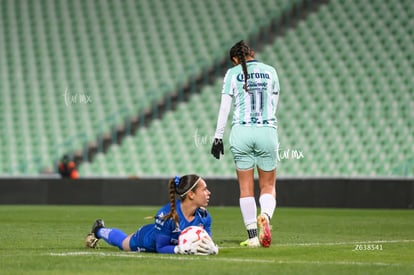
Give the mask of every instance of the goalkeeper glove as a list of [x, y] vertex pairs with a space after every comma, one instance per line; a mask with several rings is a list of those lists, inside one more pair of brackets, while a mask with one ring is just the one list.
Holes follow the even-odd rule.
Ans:
[[204, 255], [208, 255], [207, 252], [207, 248], [203, 247], [200, 247], [201, 240], [199, 240], [197, 241], [192, 243], [188, 243], [184, 245], [177, 245], [174, 250], [175, 253], [178, 254], [191, 254]]
[[211, 240], [213, 239], [207, 238], [203, 238], [202, 241], [202, 246], [201, 244], [199, 245], [204, 247], [202, 248], [205, 249], [207, 251], [208, 255], [213, 255], [218, 254], [218, 250], [219, 250], [218, 246]]
[[223, 156], [224, 154], [224, 148], [222, 139], [215, 138], [213, 142], [211, 150], [211, 154], [217, 159], [220, 159], [220, 152]]
[[206, 238], [202, 238], [204, 239], [197, 241], [190, 244], [182, 245], [184, 246], [177, 245], [174, 249], [174, 253], [177, 254], [186, 254], [199, 255], [203, 255], [218, 254], [218, 247], [210, 240]]

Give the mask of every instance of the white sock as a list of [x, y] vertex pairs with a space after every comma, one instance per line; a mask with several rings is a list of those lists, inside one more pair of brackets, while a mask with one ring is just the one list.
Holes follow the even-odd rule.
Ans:
[[268, 215], [269, 219], [271, 219], [274, 213], [274, 211], [276, 207], [276, 199], [270, 194], [264, 194], [260, 196], [259, 201], [261, 209], [261, 210], [262, 215], [263, 213]]
[[246, 229], [254, 229], [255, 226], [257, 229], [257, 223], [256, 219], [257, 211], [256, 202], [254, 197], [243, 197], [245, 198], [240, 198], [239, 201], [241, 211], [244, 223], [246, 227]]

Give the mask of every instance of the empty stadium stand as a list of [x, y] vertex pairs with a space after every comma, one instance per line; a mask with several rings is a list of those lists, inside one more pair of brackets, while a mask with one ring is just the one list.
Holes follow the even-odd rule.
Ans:
[[[222, 160], [216, 161], [209, 153], [218, 111], [224, 61], [229, 47], [237, 40], [246, 39], [259, 49], [256, 58], [277, 67], [282, 88], [277, 115], [279, 120], [280, 155], [279, 176], [414, 176], [414, 73], [413, 5], [410, 0], [390, 1], [338, 1], [283, 0], [195, 1], [188, 0], [124, 1], [80, 1], [21, 1], [5, 0], [0, 3], [0, 83], [1, 130], [0, 175], [34, 175], [52, 171], [57, 160], [65, 153], [80, 157], [80, 176], [166, 176], [194, 172], [208, 176], [234, 176], [234, 167], [228, 146]], [[168, 105], [170, 98], [176, 98], [174, 108], [165, 108], [158, 114], [160, 104]], [[187, 99], [179, 93], [185, 89], [192, 91]], [[138, 117], [140, 122], [134, 131], [128, 132]], [[194, 83], [197, 78], [206, 79], [201, 86]], [[305, 12], [317, 4], [319, 8], [310, 13]], [[119, 140], [118, 131], [123, 131], [124, 137]], [[90, 156], [90, 148], [95, 148], [96, 154]]]

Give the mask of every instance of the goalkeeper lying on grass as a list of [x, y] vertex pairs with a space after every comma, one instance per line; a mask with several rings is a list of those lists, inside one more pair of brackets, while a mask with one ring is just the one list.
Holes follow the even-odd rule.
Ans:
[[[182, 245], [178, 245], [179, 236], [181, 231], [190, 226], [200, 226], [204, 228], [211, 237], [211, 225], [212, 219], [206, 208], [209, 202], [210, 192], [207, 188], [206, 182], [200, 177], [196, 175], [186, 175], [182, 177], [176, 177], [169, 182], [170, 203], [162, 207], [157, 213], [155, 217], [155, 223], [142, 226], [136, 232], [129, 235], [118, 229], [114, 228], [105, 228], [103, 220], [99, 219], [93, 224], [91, 232], [86, 236], [86, 246], [90, 248], [96, 248], [97, 242], [101, 239], [105, 240], [108, 244], [115, 246], [124, 251], [129, 251], [186, 254], [209, 255], [218, 253], [218, 248], [210, 238], [203, 238], [199, 241]], [[176, 200], [175, 194], [179, 194], [180, 200]]]

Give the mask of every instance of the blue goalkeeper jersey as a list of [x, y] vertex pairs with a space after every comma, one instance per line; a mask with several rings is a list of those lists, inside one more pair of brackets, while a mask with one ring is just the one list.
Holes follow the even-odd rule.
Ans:
[[194, 219], [191, 221], [187, 221], [181, 210], [181, 200], [176, 200], [176, 208], [179, 219], [178, 227], [172, 218], [165, 220], [164, 217], [169, 213], [171, 208], [170, 204], [164, 205], [157, 213], [155, 217], [155, 221], [153, 224], [149, 224], [142, 227], [132, 236], [130, 243], [131, 250], [140, 251], [164, 253], [174, 253], [174, 248], [178, 243], [178, 238], [182, 230], [190, 226], [202, 226], [208, 233], [211, 237], [211, 226], [212, 220], [210, 215], [206, 209], [200, 208], [196, 210]]

